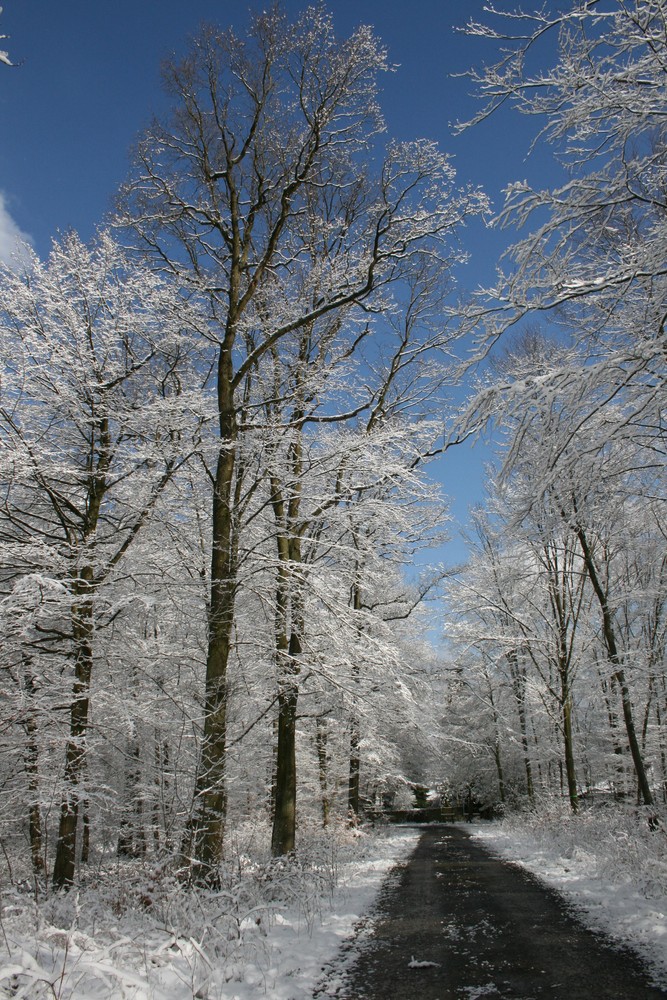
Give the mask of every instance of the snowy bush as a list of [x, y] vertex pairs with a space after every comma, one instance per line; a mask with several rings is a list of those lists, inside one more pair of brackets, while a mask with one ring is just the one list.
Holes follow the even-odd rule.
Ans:
[[564, 800], [551, 799], [542, 803], [539, 810], [509, 815], [501, 825], [514, 836], [531, 839], [550, 857], [558, 857], [566, 861], [584, 866], [597, 877], [616, 882], [631, 883], [644, 897], [653, 898], [667, 894], [667, 817], [654, 810], [650, 811], [617, 803], [584, 807], [575, 815]]
[[[271, 994], [279, 978], [301, 976], [305, 953], [314, 950], [307, 974], [319, 975], [318, 947], [336, 948], [339, 937], [318, 930], [331, 909], [342, 873], [345, 883], [372, 878], [377, 886], [393, 852], [402, 851], [414, 833], [393, 831], [372, 835], [341, 826], [323, 830], [305, 825], [298, 851], [282, 859], [272, 859], [267, 851], [268, 831], [257, 824], [241, 824], [232, 831], [217, 890], [188, 886], [173, 865], [137, 860], [112, 861], [84, 874], [79, 889], [37, 901], [26, 885], [3, 892], [0, 925], [0, 997], [19, 997], [25, 1000], [126, 997], [130, 1000], [179, 1000], [194, 996], [215, 1000]], [[346, 888], [345, 914], [351, 912]], [[315, 940], [319, 932], [325, 944]]]

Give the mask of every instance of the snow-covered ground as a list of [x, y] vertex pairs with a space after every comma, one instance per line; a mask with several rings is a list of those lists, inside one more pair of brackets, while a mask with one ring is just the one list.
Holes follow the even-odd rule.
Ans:
[[410, 854], [420, 835], [414, 829], [392, 828], [364, 835], [336, 852], [338, 856], [303, 873], [275, 864], [259, 889], [256, 877], [252, 893], [243, 888], [243, 878], [216, 894], [189, 893], [168, 884], [122, 885], [110, 881], [34, 905], [24, 893], [3, 892], [0, 928], [0, 997], [27, 1000], [166, 1000], [256, 1000], [267, 996], [275, 1000], [310, 1000], [323, 969], [349, 937], [354, 934], [391, 869]]
[[481, 824], [469, 827], [472, 833], [498, 856], [521, 865], [558, 891], [577, 912], [581, 921], [595, 931], [602, 932], [619, 944], [630, 948], [642, 958], [657, 985], [667, 988], [667, 835], [663, 825], [652, 831], [644, 819], [630, 812], [625, 814], [610, 810], [602, 815], [587, 812], [575, 817], [565, 813], [531, 819], [516, 817], [499, 823]]
[[[248, 1000], [309, 1000], [326, 971], [327, 993], [337, 986], [330, 964], [343, 945], [361, 929], [385, 878], [416, 846], [419, 830], [396, 827], [358, 836], [353, 842], [317, 844], [307, 859], [292, 866], [249, 862], [240, 852], [237, 874], [217, 893], [188, 892], [173, 881], [130, 866], [91, 880], [80, 890], [35, 904], [25, 891], [3, 891], [0, 925], [0, 997], [28, 1000]], [[584, 922], [637, 951], [648, 964], [658, 984], [667, 987], [667, 836], [663, 827], [652, 831], [636, 815], [614, 813], [573, 817], [565, 813], [466, 827], [500, 857], [522, 865], [562, 893], [579, 911]]]

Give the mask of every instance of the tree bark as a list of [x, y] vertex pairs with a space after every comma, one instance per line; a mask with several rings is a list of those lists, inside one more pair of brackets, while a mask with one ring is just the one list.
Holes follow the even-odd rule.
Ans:
[[324, 716], [318, 716], [316, 720], [316, 745], [318, 764], [318, 778], [320, 787], [322, 818], [322, 825], [325, 829], [329, 824], [331, 804], [328, 783], [327, 722]]
[[29, 792], [30, 796], [28, 810], [28, 826], [31, 858], [33, 873], [36, 879], [41, 879], [45, 873], [45, 861], [43, 851], [44, 839], [39, 790], [39, 750], [37, 740], [37, 720], [32, 702], [35, 690], [35, 679], [27, 661], [24, 672], [26, 691], [30, 706], [27, 713], [25, 724], [27, 741], [25, 763]]
[[216, 886], [219, 878], [219, 866], [223, 858], [226, 808], [227, 673], [232, 642], [238, 567], [238, 530], [235, 522], [234, 487], [236, 463], [237, 420], [235, 411], [231, 352], [234, 340], [234, 331], [230, 324], [218, 358], [219, 451], [217, 460], [212, 503], [212, 550], [203, 730], [196, 782], [193, 815], [193, 877], [196, 883]]
[[[360, 751], [361, 737], [360, 724], [356, 700], [356, 694], [352, 693], [354, 701], [350, 726], [350, 751], [348, 789], [348, 818], [351, 825], [356, 825], [359, 819], [360, 807], [360, 776], [361, 760]], [[360, 569], [359, 565], [355, 565], [355, 576], [352, 591], [352, 608], [356, 614], [360, 613], [362, 608], [362, 601], [361, 586], [359, 578]], [[358, 686], [360, 670], [359, 665], [356, 661], [352, 667], [353, 679], [353, 686]], [[355, 548], [357, 543], [355, 536]]]
[[360, 754], [360, 728], [358, 718], [355, 711], [351, 721], [350, 742], [350, 753], [348, 787], [348, 813], [349, 821], [352, 826], [358, 824], [360, 809], [360, 769], [361, 765]]
[[[271, 842], [272, 856], [277, 857], [290, 853], [295, 849], [296, 839], [296, 797], [297, 791], [296, 768], [296, 727], [298, 696], [298, 685], [291, 677], [285, 676], [280, 682], [278, 701], [278, 727], [275, 811]], [[290, 658], [296, 658], [301, 652], [298, 637], [292, 632], [289, 654]]]
[[61, 805], [53, 875], [53, 886], [57, 889], [67, 888], [73, 884], [76, 864], [76, 842], [81, 794], [81, 785], [85, 763], [92, 669], [93, 603], [91, 591], [93, 576], [92, 566], [82, 568], [80, 576], [72, 585], [75, 598], [72, 610], [72, 624], [75, 664], [75, 672], [70, 717], [69, 739], [66, 746], [64, 779], [65, 787]]
[[[295, 850], [297, 809], [296, 734], [300, 663], [303, 650], [304, 612], [303, 604], [302, 551], [299, 521], [301, 505], [302, 449], [300, 430], [296, 430], [288, 449], [288, 467], [292, 484], [286, 490], [276, 474], [270, 475], [271, 499], [276, 529], [276, 543], [278, 560], [275, 619], [276, 637], [276, 662], [278, 693], [278, 730], [276, 756], [275, 805], [272, 834], [272, 853], [275, 858]], [[303, 402], [301, 394], [301, 366], [306, 364], [308, 338], [303, 338], [296, 378], [295, 396], [296, 400], [292, 417], [295, 425], [303, 414]]]
[[609, 662], [613, 671], [613, 676], [619, 686], [623, 714], [628, 741], [641, 796], [645, 805], [652, 806], [654, 802], [647, 776], [641, 751], [635, 729], [631, 699], [617, 644], [612, 613], [608, 603], [607, 596], [600, 580], [595, 561], [585, 530], [578, 524], [576, 530], [580, 544], [585, 567], [600, 607], [602, 616], [602, 631]]
[[[279, 630], [276, 639], [277, 646], [276, 650], [278, 677], [278, 713], [276, 761], [275, 802], [271, 848], [274, 857], [290, 853], [296, 848], [296, 807], [297, 785], [296, 758], [296, 733], [299, 690], [299, 660], [302, 654], [302, 641], [303, 617], [300, 592], [288, 564], [280, 567], [277, 603], [278, 609], [277, 616], [284, 627], [288, 611], [291, 619], [289, 641], [284, 630]], [[284, 546], [299, 564], [300, 560], [300, 547], [297, 540], [290, 539], [294, 544]]]
[[124, 782], [124, 799], [122, 807], [117, 849], [117, 855], [136, 858], [146, 854], [146, 834], [144, 828], [144, 803], [141, 785], [141, 747], [136, 732], [132, 732], [126, 751]]
[[525, 670], [519, 666], [518, 656], [515, 651], [511, 651], [508, 655], [512, 680], [512, 686], [517, 707], [526, 780], [526, 792], [531, 804], [534, 800], [534, 786], [532, 764], [530, 756], [525, 705]]
[[574, 753], [572, 723], [572, 695], [568, 688], [563, 694], [562, 710], [565, 766], [569, 799], [572, 812], [576, 813], [578, 809], [578, 791]]

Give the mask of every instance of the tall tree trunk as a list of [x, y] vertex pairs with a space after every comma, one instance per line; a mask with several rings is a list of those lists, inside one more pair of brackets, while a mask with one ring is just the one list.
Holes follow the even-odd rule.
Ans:
[[489, 694], [489, 703], [491, 707], [494, 729], [493, 754], [498, 783], [498, 791], [500, 802], [504, 803], [506, 799], [504, 772], [502, 758], [500, 734], [500, 726], [498, 714], [493, 694], [493, 690], [490, 678], [484, 667], [484, 673], [488, 688]]
[[45, 875], [45, 861], [43, 851], [44, 840], [40, 798], [39, 765], [39, 750], [37, 740], [38, 725], [33, 704], [35, 689], [35, 679], [28, 660], [24, 666], [25, 687], [29, 706], [26, 714], [25, 727], [27, 741], [26, 745], [25, 764], [29, 791], [28, 824], [30, 849], [33, 874], [38, 881]]
[[[303, 602], [303, 563], [299, 521], [301, 501], [302, 454], [301, 431], [297, 430], [288, 450], [288, 466], [292, 480], [286, 501], [282, 484], [276, 474], [270, 476], [271, 500], [275, 520], [278, 567], [276, 590], [276, 660], [278, 691], [278, 727], [274, 817], [272, 833], [272, 853], [275, 858], [295, 850], [297, 806], [296, 733], [299, 686], [300, 661], [303, 651], [304, 611]], [[295, 425], [302, 415], [299, 389], [301, 383], [297, 377], [297, 404], [292, 415]]]
[[360, 752], [360, 728], [358, 716], [355, 710], [351, 720], [350, 743], [349, 775], [348, 782], [348, 817], [351, 825], [356, 825], [359, 819], [360, 807], [360, 769], [361, 765]]
[[[584, 581], [580, 573], [575, 582], [573, 561], [577, 544], [569, 531], [562, 555], [555, 544], [546, 543], [543, 548], [543, 562], [548, 572], [548, 585], [551, 609], [558, 636], [555, 666], [560, 685], [559, 700], [561, 717], [565, 774], [568, 796], [572, 812], [576, 813], [579, 805], [573, 734], [573, 693], [572, 658], [573, 642], [584, 594]], [[562, 762], [560, 762], [562, 784]]]
[[58, 834], [53, 874], [53, 884], [56, 889], [67, 888], [73, 884], [76, 864], [76, 839], [80, 807], [82, 778], [84, 773], [92, 670], [93, 602], [91, 591], [93, 576], [92, 567], [84, 567], [78, 579], [74, 581], [73, 588], [75, 599], [72, 610], [72, 624], [75, 664], [74, 681], [70, 711], [70, 728], [65, 757], [64, 792], [61, 804]]
[[579, 805], [573, 741], [572, 710], [573, 709], [571, 692], [569, 688], [563, 691], [562, 714], [565, 764], [568, 792], [571, 809], [576, 813]]
[[618, 762], [615, 768], [615, 773], [612, 783], [615, 798], [621, 798], [625, 791], [625, 781], [623, 759], [624, 755], [620, 740], [620, 730], [618, 720], [613, 705], [613, 697], [616, 684], [614, 677], [609, 681], [598, 664], [597, 670], [606, 711], [606, 715], [613, 747], [613, 754]]
[[90, 836], [91, 830], [90, 803], [87, 797], [82, 800], [81, 838], [80, 860], [82, 865], [88, 865], [90, 856]]
[[170, 850], [170, 835], [168, 823], [166, 816], [166, 801], [168, 789], [168, 780], [166, 771], [169, 759], [169, 754], [167, 742], [162, 740], [160, 730], [156, 728], [153, 734], [154, 745], [153, 752], [154, 759], [153, 782], [153, 797], [151, 823], [154, 849], [159, 852], [164, 835], [165, 849]]
[[559, 642], [558, 661], [557, 667], [560, 680], [560, 699], [564, 750], [565, 768], [569, 801], [572, 812], [577, 813], [579, 804], [573, 738], [573, 700], [571, 684], [570, 665], [565, 627], [561, 625]]
[[146, 853], [146, 837], [144, 827], [144, 803], [141, 785], [141, 754], [140, 741], [134, 731], [129, 739], [125, 759], [124, 793], [117, 849], [118, 855], [137, 858]]
[[496, 732], [493, 745], [493, 754], [498, 784], [498, 789], [499, 799], [501, 803], [505, 803], [506, 797], [503, 765], [502, 760], [501, 747], [499, 733]]
[[203, 731], [198, 764], [193, 810], [193, 880], [198, 883], [214, 886], [219, 882], [219, 867], [223, 858], [224, 838], [227, 805], [226, 786], [227, 686], [228, 663], [232, 646], [238, 567], [238, 533], [236, 521], [235, 494], [237, 423], [234, 402], [232, 360], [233, 333], [228, 332], [226, 344], [220, 349], [218, 367], [218, 391], [220, 448], [217, 460], [212, 503], [212, 550]]
[[520, 730], [524, 767], [526, 778], [526, 792], [531, 804], [534, 800], [534, 786], [532, 764], [530, 755], [525, 702], [525, 686], [526, 682], [524, 669], [520, 666], [516, 651], [511, 651], [508, 655], [512, 680], [512, 685], [516, 704]]
[[271, 723], [271, 743], [272, 749], [270, 767], [269, 809], [270, 820], [272, 827], [275, 821], [275, 817], [277, 786], [277, 767], [278, 745], [278, 719], [276, 716]]
[[612, 668], [614, 677], [619, 686], [623, 714], [628, 741], [641, 796], [645, 805], [653, 806], [653, 800], [635, 727], [631, 699], [617, 644], [612, 613], [608, 603], [607, 596], [600, 580], [595, 561], [586, 533], [579, 524], [576, 529], [580, 544], [586, 570], [601, 609], [603, 635], [609, 662]]
[[[353, 690], [353, 700], [352, 715], [350, 725], [350, 749], [348, 791], [348, 816], [350, 824], [355, 825], [359, 821], [360, 807], [360, 777], [361, 759], [360, 754], [361, 734], [356, 692]], [[362, 611], [362, 601], [361, 586], [359, 578], [360, 568], [358, 563], [355, 567], [355, 577], [352, 589], [352, 608], [356, 615]], [[352, 669], [353, 689], [358, 686], [360, 678], [360, 671], [359, 664], [355, 661]], [[356, 536], [354, 536], [355, 545], [358, 549]]]
[[[271, 848], [274, 858], [294, 851], [296, 840], [296, 797], [297, 791], [296, 768], [296, 728], [298, 697], [298, 683], [289, 675], [284, 675], [279, 682], [278, 709], [278, 730], [276, 784], [276, 799]], [[299, 656], [301, 651], [299, 637], [293, 632], [290, 638], [289, 655], [291, 659]]]
[[296, 733], [299, 690], [299, 660], [302, 654], [302, 639], [303, 617], [300, 605], [301, 599], [298, 586], [294, 586], [293, 579], [288, 571], [283, 581], [285, 587], [284, 596], [290, 607], [291, 628], [286, 651], [284, 647], [284, 633], [279, 633], [277, 653], [278, 683], [278, 717], [276, 753], [275, 807], [274, 812], [271, 849], [274, 857], [293, 852], [296, 842], [296, 809], [297, 787], [296, 758]]
[[331, 804], [328, 786], [328, 761], [327, 740], [328, 734], [326, 716], [317, 716], [316, 721], [316, 747], [318, 763], [318, 777], [320, 788], [322, 819], [322, 824], [325, 829], [329, 825], [330, 809]]

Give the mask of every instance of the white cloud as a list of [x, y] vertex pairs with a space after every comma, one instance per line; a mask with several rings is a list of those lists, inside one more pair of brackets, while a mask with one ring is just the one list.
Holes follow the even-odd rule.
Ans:
[[0, 261], [10, 264], [18, 258], [25, 258], [25, 243], [32, 247], [32, 240], [29, 234], [21, 230], [8, 211], [5, 195], [0, 191]]

